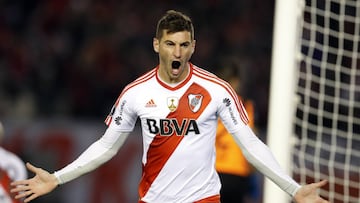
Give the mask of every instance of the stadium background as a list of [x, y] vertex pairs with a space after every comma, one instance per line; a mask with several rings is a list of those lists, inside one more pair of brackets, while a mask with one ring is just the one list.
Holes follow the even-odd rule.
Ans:
[[[0, 4], [0, 119], [4, 122], [6, 133], [5, 147], [20, 155], [25, 160], [52, 171], [70, 162], [91, 143], [100, 137], [105, 128], [103, 122], [117, 96], [125, 85], [143, 73], [157, 65], [157, 57], [152, 48], [152, 39], [154, 35], [158, 18], [168, 9], [180, 10], [191, 16], [195, 27], [196, 50], [191, 62], [216, 73], [226, 62], [233, 61], [243, 70], [245, 86], [242, 96], [254, 100], [256, 113], [255, 120], [260, 138], [265, 140], [266, 132], [272, 38], [274, 1], [247, 0], [237, 1], [227, 0], [169, 1], [105, 0], [101, 1], [79, 0], [3, 0]], [[125, 146], [115, 158], [95, 172], [59, 188], [53, 193], [33, 202], [73, 202], [136, 202], [138, 176], [140, 172], [141, 138], [137, 128]]]

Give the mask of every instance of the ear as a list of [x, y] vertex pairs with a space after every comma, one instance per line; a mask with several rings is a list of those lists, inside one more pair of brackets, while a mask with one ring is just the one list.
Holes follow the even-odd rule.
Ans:
[[192, 47], [192, 55], [194, 53], [196, 45], [196, 40], [193, 40]]
[[160, 43], [158, 39], [157, 38], [153, 38], [153, 48], [156, 53], [159, 53], [159, 45]]

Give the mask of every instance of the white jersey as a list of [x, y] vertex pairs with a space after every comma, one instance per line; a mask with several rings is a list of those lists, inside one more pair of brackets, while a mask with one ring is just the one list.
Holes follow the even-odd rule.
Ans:
[[10, 197], [10, 182], [17, 180], [23, 180], [27, 178], [27, 174], [26, 170], [25, 165], [21, 159], [17, 156], [11, 152], [8, 151], [1, 147], [0, 148], [0, 202], [3, 203], [10, 203], [17, 202]]
[[170, 86], [162, 81], [158, 76], [158, 66], [125, 87], [115, 104], [110, 115], [106, 119], [106, 124], [117, 131], [126, 132], [132, 131], [138, 118], [140, 118], [143, 137], [143, 155], [142, 159], [143, 169], [142, 178], [139, 187], [140, 200], [146, 202], [155, 202], [159, 203], [166, 202], [193, 202], [219, 194], [220, 182], [215, 167], [215, 136], [218, 118], [220, 117], [230, 133], [235, 131], [248, 123], [248, 118], [244, 108], [238, 98], [236, 93], [229, 84], [212, 74], [190, 63], [190, 71], [188, 77], [182, 82], [174, 86]]

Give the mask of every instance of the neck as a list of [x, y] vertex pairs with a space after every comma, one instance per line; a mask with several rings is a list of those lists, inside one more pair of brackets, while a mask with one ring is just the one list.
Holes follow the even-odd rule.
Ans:
[[179, 77], [176, 77], [172, 78], [171, 75], [170, 77], [166, 71], [164, 71], [165, 68], [163, 69], [159, 67], [157, 74], [159, 79], [166, 84], [173, 87], [184, 81], [189, 76], [190, 72], [190, 63], [186, 64], [184, 68], [185, 68]]

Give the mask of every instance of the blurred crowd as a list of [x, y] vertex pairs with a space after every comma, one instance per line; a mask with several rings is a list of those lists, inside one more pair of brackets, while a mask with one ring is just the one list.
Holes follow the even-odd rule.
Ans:
[[242, 78], [245, 82], [245, 87], [242, 91], [242, 97], [251, 99], [255, 102], [257, 124], [260, 128], [266, 126], [270, 70], [274, 1], [246, 0], [195, 0], [175, 0], [171, 1], [159, 0], [49, 0], [1, 0], [0, 8], [0, 119], [13, 118], [31, 119], [40, 117], [105, 118], [115, 100], [124, 86], [134, 79], [157, 65], [157, 57], [152, 48], [152, 40], [155, 34], [157, 20], [168, 9], [180, 10], [192, 17], [195, 28], [196, 50], [192, 59], [192, 63], [216, 73], [228, 65], [235, 65], [242, 69]]

